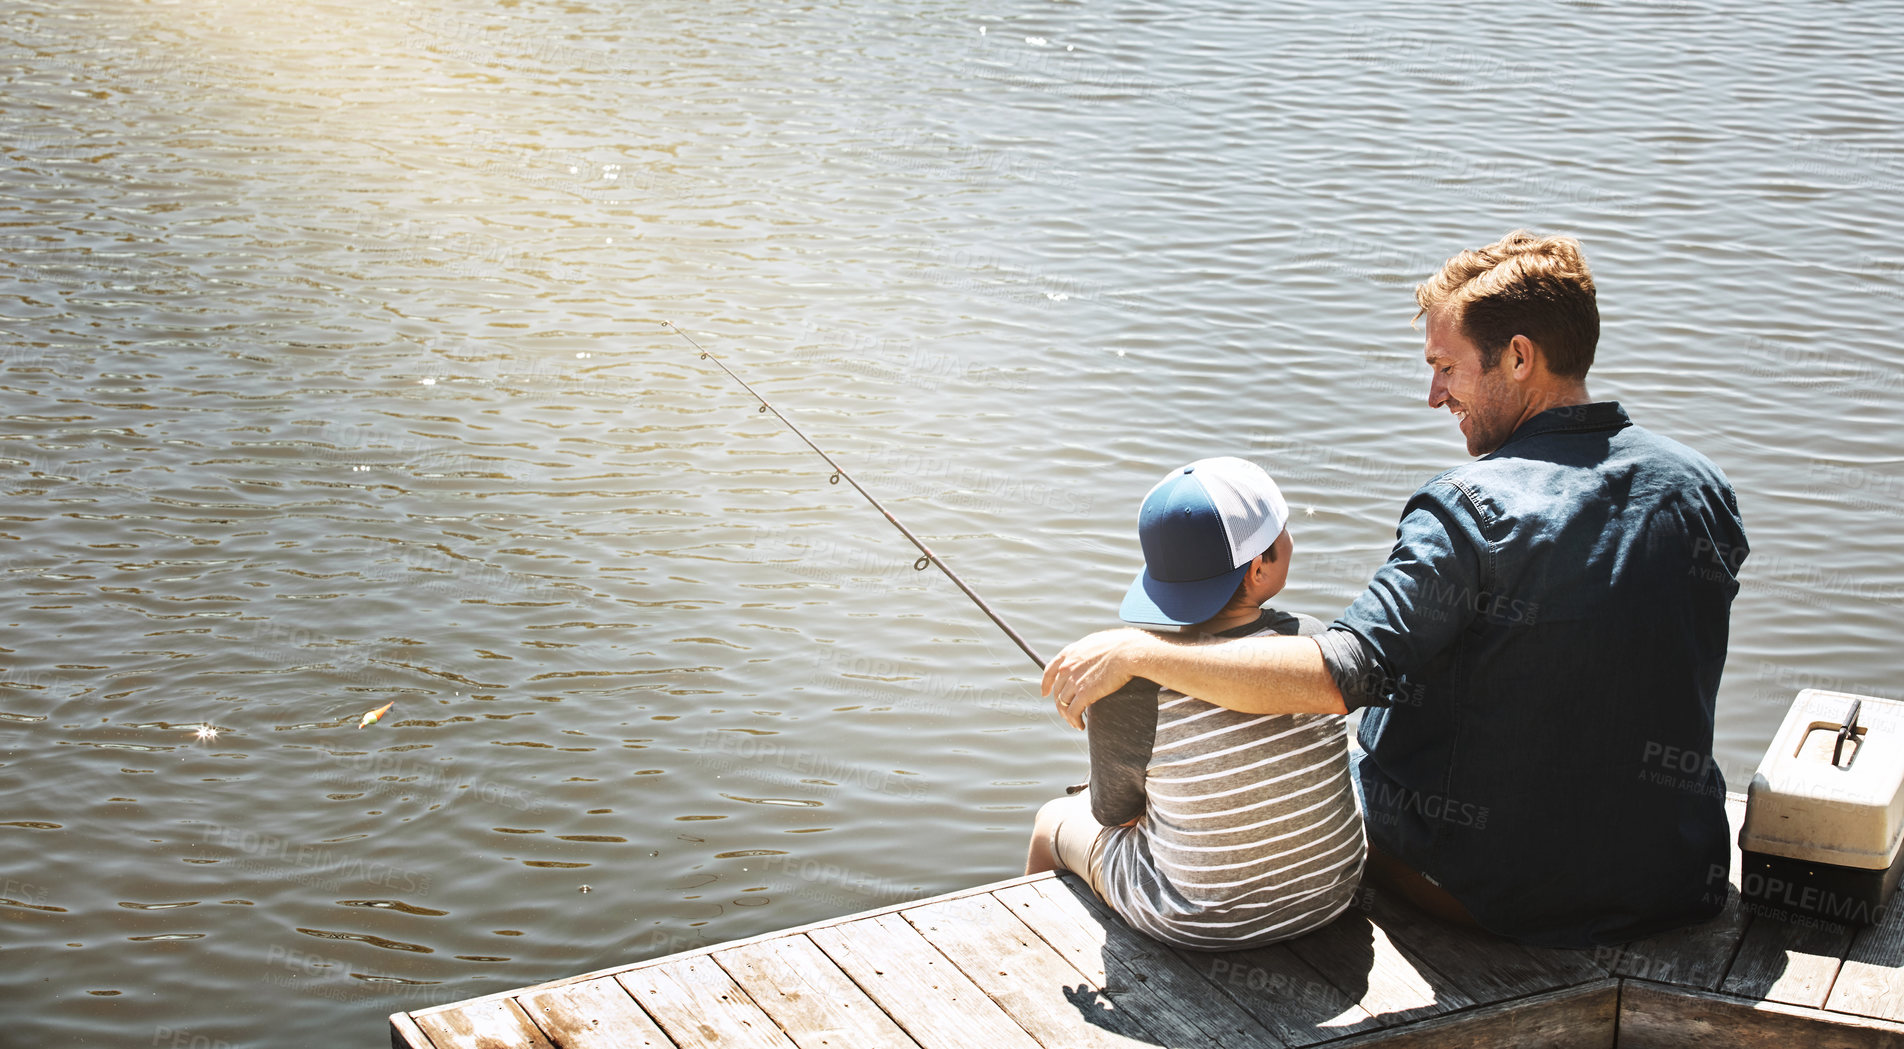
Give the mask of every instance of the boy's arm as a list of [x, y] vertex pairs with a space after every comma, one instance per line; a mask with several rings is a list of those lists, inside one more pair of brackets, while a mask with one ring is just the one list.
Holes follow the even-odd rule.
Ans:
[[1155, 741], [1159, 685], [1137, 677], [1092, 706], [1087, 731], [1091, 765], [1090, 793], [1093, 815], [1102, 826], [1125, 825], [1143, 814], [1146, 807], [1145, 777]]

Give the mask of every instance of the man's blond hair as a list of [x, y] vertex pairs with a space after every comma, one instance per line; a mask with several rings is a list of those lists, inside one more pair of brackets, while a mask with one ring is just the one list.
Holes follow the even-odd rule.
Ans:
[[1576, 239], [1564, 236], [1540, 236], [1518, 229], [1482, 249], [1464, 251], [1449, 259], [1436, 275], [1416, 286], [1419, 317], [1431, 310], [1450, 308], [1461, 333], [1480, 348], [1484, 370], [1493, 368], [1514, 336], [1522, 334], [1540, 348], [1549, 370], [1559, 377], [1584, 378], [1592, 363], [1599, 332], [1599, 318], [1593, 280]]

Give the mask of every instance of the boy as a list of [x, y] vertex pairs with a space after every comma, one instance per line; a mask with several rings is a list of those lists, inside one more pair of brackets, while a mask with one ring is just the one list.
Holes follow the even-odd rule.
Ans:
[[[1090, 791], [1048, 803], [1038, 812], [1026, 873], [1062, 868], [1078, 874], [1132, 927], [1168, 944], [1203, 950], [1241, 949], [1292, 938], [1327, 924], [1347, 907], [1360, 880], [1366, 848], [1362, 819], [1350, 782], [1343, 717], [1325, 714], [1253, 715], [1230, 711], [1138, 679], [1090, 708], [1087, 727], [1092, 769]], [[1239, 637], [1265, 632], [1312, 634], [1324, 629], [1317, 620], [1260, 607], [1285, 586], [1293, 550], [1286, 503], [1266, 472], [1243, 459], [1202, 459], [1168, 475], [1144, 498], [1138, 532], [1146, 563], [1124, 599], [1119, 617], [1139, 626], [1189, 628], [1200, 634]]]

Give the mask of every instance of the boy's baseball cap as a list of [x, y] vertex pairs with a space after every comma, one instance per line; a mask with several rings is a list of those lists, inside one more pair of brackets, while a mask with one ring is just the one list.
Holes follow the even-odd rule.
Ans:
[[1120, 609], [1120, 619], [1137, 625], [1182, 626], [1205, 622], [1224, 608], [1250, 563], [1276, 540], [1287, 524], [1288, 507], [1276, 484], [1260, 466], [1234, 456], [1201, 459], [1170, 473], [1146, 495], [1139, 514], [1138, 532], [1146, 564], [1130, 587]]

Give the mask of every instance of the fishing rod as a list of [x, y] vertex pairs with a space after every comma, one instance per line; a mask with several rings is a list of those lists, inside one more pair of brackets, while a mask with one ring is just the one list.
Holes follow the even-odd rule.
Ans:
[[696, 349], [702, 359], [710, 360], [759, 402], [759, 413], [770, 412], [826, 462], [833, 471], [828, 483], [837, 484], [843, 478], [913, 544], [923, 554], [913, 565], [915, 570], [922, 571], [930, 564], [934, 564], [992, 620], [1042, 670], [1046, 661], [938, 556], [841, 466], [763, 396], [718, 358], [672, 322], [661, 321]]

